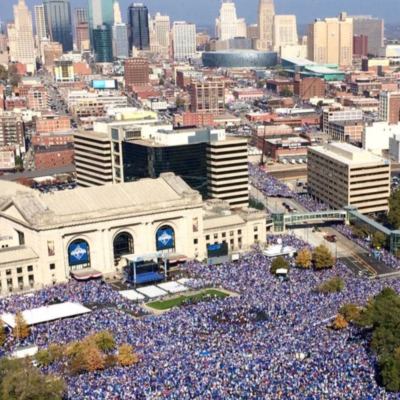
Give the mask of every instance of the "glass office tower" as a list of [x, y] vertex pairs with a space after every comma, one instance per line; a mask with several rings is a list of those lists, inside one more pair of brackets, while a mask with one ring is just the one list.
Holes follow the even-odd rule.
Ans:
[[142, 4], [138, 3], [133, 3], [128, 9], [129, 38], [129, 47], [131, 52], [134, 45], [138, 50], [147, 50], [150, 48], [149, 25], [149, 20], [148, 11], [147, 7]]
[[63, 48], [63, 52], [73, 51], [73, 44], [71, 10], [69, 0], [45, 0], [44, 5], [46, 24], [51, 41], [60, 43]]
[[94, 43], [95, 59], [96, 63], [106, 63], [113, 62], [112, 42], [112, 38], [111, 29], [108, 25], [102, 25], [97, 27], [97, 28], [93, 30]]
[[[109, 26], [110, 28], [114, 25], [114, 21], [113, 0], [87, 0], [87, 6], [89, 27], [91, 44], [94, 48], [94, 31], [98, 26], [105, 25]], [[111, 45], [111, 38], [110, 40], [110, 47]]]

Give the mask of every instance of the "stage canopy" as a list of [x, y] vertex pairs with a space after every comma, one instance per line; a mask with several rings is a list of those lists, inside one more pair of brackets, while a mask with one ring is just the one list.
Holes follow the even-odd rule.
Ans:
[[145, 287], [137, 289], [137, 291], [149, 298], [154, 298], [158, 297], [165, 296], [168, 294], [167, 292], [161, 289], [156, 286], [147, 286], [149, 287]]
[[276, 257], [284, 255], [293, 255], [297, 251], [294, 247], [278, 245], [268, 247], [263, 253], [264, 255], [268, 257]]
[[[33, 325], [64, 318], [73, 317], [87, 313], [92, 311], [78, 303], [66, 302], [65, 303], [57, 304], [23, 311], [22, 313], [28, 325]], [[15, 315], [10, 313], [6, 313], [1, 316], [4, 323], [12, 328], [16, 327], [15, 326]]]
[[178, 293], [188, 291], [188, 288], [184, 286], [177, 282], [171, 282], [173, 281], [169, 282], [168, 282], [157, 285], [160, 288], [170, 293]]
[[140, 300], [144, 300], [145, 297], [141, 294], [133, 290], [126, 290], [124, 291], [119, 291], [120, 295], [129, 300], [134, 300], [132, 301]]

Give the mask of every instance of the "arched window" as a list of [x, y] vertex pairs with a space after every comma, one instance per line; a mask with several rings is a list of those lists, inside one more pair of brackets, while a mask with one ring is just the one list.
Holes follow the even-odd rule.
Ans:
[[89, 244], [85, 240], [81, 239], [76, 239], [69, 245], [68, 250], [69, 265], [72, 270], [78, 269], [85, 268], [90, 266], [90, 251]]
[[156, 247], [157, 251], [161, 251], [167, 253], [175, 252], [175, 234], [174, 230], [171, 226], [165, 225], [164, 225], [157, 230], [156, 237]]
[[114, 251], [114, 259], [118, 259], [123, 255], [129, 254], [133, 254], [134, 252], [133, 238], [131, 234], [126, 232], [120, 232], [114, 239], [113, 245]]

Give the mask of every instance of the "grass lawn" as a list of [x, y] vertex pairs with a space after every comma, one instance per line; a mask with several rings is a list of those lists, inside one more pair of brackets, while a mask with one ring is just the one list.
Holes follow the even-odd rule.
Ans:
[[202, 299], [206, 295], [214, 295], [218, 297], [223, 299], [230, 296], [223, 292], [214, 289], [210, 289], [202, 292], [196, 295], [186, 296], [182, 295], [176, 298], [168, 300], [162, 301], [157, 301], [149, 303], [146, 305], [152, 308], [159, 310], [166, 310], [176, 306], [180, 306], [183, 301], [190, 299]]

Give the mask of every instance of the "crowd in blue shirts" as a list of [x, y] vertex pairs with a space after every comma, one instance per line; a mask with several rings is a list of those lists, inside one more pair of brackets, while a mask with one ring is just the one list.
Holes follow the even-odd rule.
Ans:
[[[395, 281], [372, 282], [365, 278], [352, 275], [340, 262], [331, 269], [322, 271], [304, 270], [295, 267], [294, 260], [288, 257], [291, 267], [288, 280], [282, 282], [270, 273], [271, 261], [256, 247], [238, 262], [219, 266], [208, 266], [196, 261], [188, 262], [187, 269], [190, 280], [186, 283], [194, 288], [221, 287], [235, 294], [225, 299], [216, 299], [190, 306], [174, 308], [160, 316], [147, 316], [136, 318], [126, 311], [128, 305], [109, 285], [98, 282], [80, 283], [73, 282], [36, 292], [35, 297], [15, 296], [8, 300], [1, 300], [2, 312], [39, 306], [55, 299], [97, 304], [104, 302], [105, 307], [95, 308], [90, 314], [36, 326], [27, 342], [34, 342], [42, 349], [53, 343], [68, 343], [105, 329], [114, 334], [118, 345], [130, 343], [139, 357], [139, 362], [131, 367], [116, 367], [72, 377], [65, 375], [68, 386], [68, 398], [72, 400], [162, 399], [169, 400], [226, 400], [230, 399], [341, 400], [385, 400], [400, 399], [400, 394], [389, 393], [377, 385], [375, 378], [375, 359], [368, 349], [368, 336], [360, 335], [354, 325], [340, 331], [332, 331], [329, 326], [343, 303], [354, 302], [361, 306], [384, 287], [390, 285], [400, 294], [400, 284]], [[341, 293], [319, 293], [313, 290], [319, 284], [334, 276], [341, 276], [347, 283]], [[294, 236], [282, 236], [282, 245], [302, 249], [310, 246]], [[43, 370], [62, 374], [62, 365], [55, 363]], [[10, 341], [6, 352], [10, 352], [17, 343]], [[278, 237], [268, 237], [270, 243], [277, 243]], [[130, 303], [135, 311], [141, 306]]]

